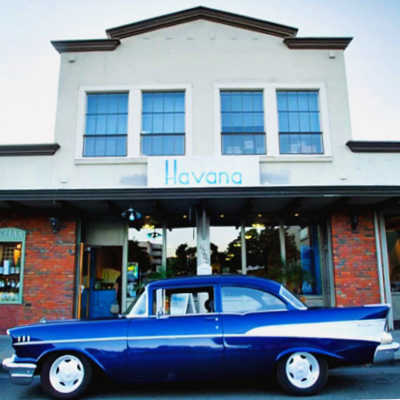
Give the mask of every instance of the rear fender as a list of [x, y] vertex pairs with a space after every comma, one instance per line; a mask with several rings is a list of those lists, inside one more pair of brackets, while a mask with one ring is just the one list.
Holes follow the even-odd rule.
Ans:
[[331, 358], [338, 360], [343, 360], [345, 359], [341, 356], [318, 348], [308, 347], [294, 347], [285, 350], [278, 354], [275, 360], [275, 362], [277, 362], [289, 354], [297, 352], [306, 352], [323, 356]]

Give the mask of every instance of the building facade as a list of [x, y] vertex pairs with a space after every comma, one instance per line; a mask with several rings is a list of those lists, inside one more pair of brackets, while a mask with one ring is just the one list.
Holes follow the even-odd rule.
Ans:
[[352, 141], [344, 58], [344, 52], [352, 38], [299, 38], [295, 28], [204, 7], [199, 7], [107, 30], [107, 39], [62, 41], [51, 42], [61, 57], [61, 62], [54, 144], [0, 146], [2, 177], [0, 185], [0, 329], [45, 318], [93, 318], [107, 314], [117, 291], [121, 310], [126, 310], [144, 283], [157, 276], [201, 273], [208, 264], [214, 273], [251, 273], [283, 281], [312, 305], [341, 306], [386, 302], [393, 305], [390, 325], [400, 320], [400, 234], [399, 185], [394, 172], [399, 165], [399, 143]]

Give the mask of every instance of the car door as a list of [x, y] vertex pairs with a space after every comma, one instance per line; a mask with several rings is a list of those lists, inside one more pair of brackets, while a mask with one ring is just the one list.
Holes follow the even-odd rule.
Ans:
[[282, 339], [268, 336], [268, 327], [279, 323], [281, 318], [286, 318], [288, 313], [286, 304], [279, 298], [273, 294], [260, 289], [239, 286], [221, 285], [221, 314], [224, 342], [224, 367], [230, 374], [247, 375], [252, 376], [260, 374], [265, 374], [273, 367], [276, 353], [282, 345]]
[[[208, 379], [221, 371], [222, 353], [223, 353], [222, 332], [219, 314], [214, 312], [214, 287], [204, 288], [156, 288], [149, 296], [151, 315], [140, 318], [133, 318], [130, 324], [128, 334], [128, 355], [129, 373], [134, 381], [170, 381], [192, 379]], [[206, 310], [203, 304], [199, 306], [199, 300], [208, 303], [210, 309]]]

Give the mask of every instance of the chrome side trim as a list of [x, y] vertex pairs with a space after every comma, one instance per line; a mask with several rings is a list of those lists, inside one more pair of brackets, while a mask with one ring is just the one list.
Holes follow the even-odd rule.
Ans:
[[110, 341], [128, 340], [127, 339], [127, 337], [109, 337], [105, 338], [88, 338], [68, 339], [52, 340], [38, 341], [22, 342], [12, 344], [15, 346], [38, 345], [41, 344], [69, 343], [88, 342]]
[[[218, 333], [214, 334], [200, 334], [178, 335], [169, 335], [147, 336], [121, 337], [99, 338], [91, 338], [69, 339], [38, 341], [24, 342], [18, 343], [14, 343], [14, 346], [39, 345], [45, 344], [68, 343], [90, 342], [113, 341], [141, 340], [152, 340], [165, 339], [198, 338], [217, 337], [221, 337], [223, 333]], [[241, 335], [245, 337], [245, 334]]]
[[11, 357], [4, 359], [2, 363], [3, 368], [8, 371], [12, 383], [23, 385], [31, 384], [33, 377], [36, 368], [36, 364], [32, 363], [15, 363], [15, 355]]

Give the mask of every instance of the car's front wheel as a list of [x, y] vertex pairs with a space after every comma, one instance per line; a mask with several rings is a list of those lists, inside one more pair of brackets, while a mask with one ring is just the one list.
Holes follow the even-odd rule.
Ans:
[[61, 399], [70, 399], [78, 397], [84, 393], [90, 383], [92, 376], [92, 368], [90, 363], [85, 357], [74, 354], [59, 354], [48, 357], [45, 361], [41, 370], [41, 385], [45, 392], [54, 397]]
[[317, 393], [323, 388], [327, 381], [328, 371], [327, 363], [325, 359], [307, 352], [294, 352], [283, 358], [279, 362], [277, 366], [277, 378], [278, 382], [285, 391], [291, 394], [300, 395], [311, 395]]

